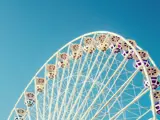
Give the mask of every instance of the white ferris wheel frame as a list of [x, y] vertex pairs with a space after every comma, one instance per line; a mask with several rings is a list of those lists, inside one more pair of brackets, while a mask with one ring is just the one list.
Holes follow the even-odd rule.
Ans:
[[[57, 54], [58, 53], [66, 47], [70, 45], [72, 43], [86, 36], [97, 34], [103, 34], [107, 33], [118, 36], [132, 48], [134, 53], [136, 54], [139, 60], [142, 63], [143, 67], [142, 65], [144, 72], [145, 76], [148, 81], [150, 85], [149, 84], [150, 95], [151, 105], [152, 105], [151, 109], [150, 109], [145, 113], [138, 118], [139, 119], [149, 112], [151, 110], [152, 110], [153, 120], [156, 120], [156, 112], [154, 106], [154, 101], [153, 92], [151, 84], [151, 80], [148, 75], [147, 71], [142, 59], [139, 55], [136, 49], [136, 48], [133, 47], [125, 38], [118, 34], [112, 32], [106, 31], [97, 31], [93, 32], [90, 32], [82, 35], [74, 39], [66, 44], [53, 54], [42, 66], [37, 72], [34, 76], [30, 81], [22, 93], [14, 106], [14, 107], [10, 113], [9, 118], [8, 116], [8, 120], [10, 120], [12, 114], [16, 108], [17, 105], [23, 96], [26, 91], [33, 81], [44, 67], [45, 67], [50, 60], [54, 58]], [[149, 55], [149, 60], [150, 60], [154, 67], [156, 67], [156, 65], [153, 60], [152, 60], [150, 56]], [[137, 48], [140, 50], [142, 50], [142, 48], [137, 45]], [[117, 116], [114, 116], [110, 119], [112, 120]], [[118, 113], [117, 114], [118, 116]]]

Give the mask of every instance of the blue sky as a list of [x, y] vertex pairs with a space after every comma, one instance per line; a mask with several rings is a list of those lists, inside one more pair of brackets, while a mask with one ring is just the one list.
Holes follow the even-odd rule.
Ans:
[[54, 0], [29, 0], [25, 1], [15, 0], [0, 0], [0, 76], [1, 74], [0, 81], [1, 86], [0, 89], [0, 120], [6, 120], [10, 112], [18, 98], [30, 80], [36, 72], [49, 57], [61, 47], [68, 42], [73, 39], [87, 32], [102, 30], [110, 31], [118, 33], [127, 38], [135, 39], [140, 47], [148, 51], [156, 64], [160, 67], [160, 62], [159, 64], [160, 57], [159, 48], [160, 40], [159, 38], [160, 34], [159, 30], [160, 26], [160, 0], [70, 0], [66, 1]]

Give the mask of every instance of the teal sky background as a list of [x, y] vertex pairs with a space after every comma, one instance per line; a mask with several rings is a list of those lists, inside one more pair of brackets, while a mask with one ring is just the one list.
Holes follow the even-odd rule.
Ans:
[[114, 32], [122, 35], [127, 38], [135, 39], [140, 47], [148, 51], [156, 64], [160, 67], [160, 55], [159, 51], [160, 47], [160, 1], [158, 0], [62, 0], [64, 1], [58, 0], [15, 0], [0, 0], [0, 85], [0, 120], [6, 120], [10, 112], [23, 90], [39, 68], [40, 68], [49, 57], [61, 47], [71, 40], [85, 33], [100, 30], [104, 30]]

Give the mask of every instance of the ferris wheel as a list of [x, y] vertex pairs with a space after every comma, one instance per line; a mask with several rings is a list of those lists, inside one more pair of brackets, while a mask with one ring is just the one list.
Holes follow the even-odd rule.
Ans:
[[68, 43], [51, 56], [39, 70], [32, 79], [24, 90], [11, 112], [7, 120], [156, 120], [159, 118], [160, 110], [160, 82], [158, 81], [160, 72], [147, 52], [141, 49], [134, 40], [128, 39], [128, 40], [117, 34], [105, 31], [97, 31], [95, 32], [87, 33], [75, 39]]

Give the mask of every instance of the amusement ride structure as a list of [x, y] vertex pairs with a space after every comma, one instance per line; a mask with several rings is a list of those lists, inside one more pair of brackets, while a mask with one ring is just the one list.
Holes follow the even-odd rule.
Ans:
[[16, 103], [7, 120], [158, 120], [160, 112], [160, 84], [158, 80], [159, 78], [160, 72], [147, 52], [141, 49], [134, 40], [126, 39], [119, 35], [111, 32], [103, 31], [97, 31], [95, 32], [87, 33], [75, 39], [68, 43], [51, 56], [38, 71], [26, 87]]

